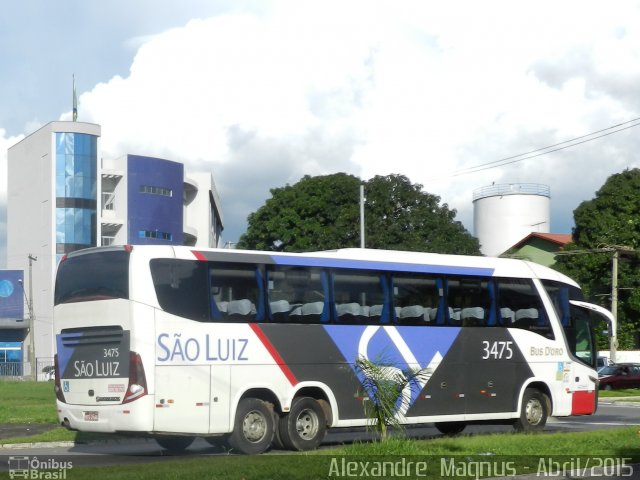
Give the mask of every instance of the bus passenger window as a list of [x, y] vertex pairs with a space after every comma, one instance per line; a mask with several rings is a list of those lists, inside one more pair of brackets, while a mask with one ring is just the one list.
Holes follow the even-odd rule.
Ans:
[[267, 271], [268, 299], [270, 320], [276, 322], [311, 323], [322, 323], [327, 322], [329, 317], [328, 307], [326, 300], [328, 296], [327, 291], [328, 287], [327, 276], [321, 269], [302, 267], [270, 267]]
[[505, 327], [525, 329], [539, 334], [551, 339], [554, 338], [553, 332], [550, 326], [548, 317], [535, 287], [531, 280], [527, 279], [522, 279], [510, 278], [498, 280], [498, 310], [500, 314], [500, 323]]
[[399, 325], [420, 325], [437, 324], [438, 309], [440, 304], [441, 295], [435, 278], [424, 275], [416, 274], [399, 274], [393, 276], [393, 305], [397, 311], [396, 320]]
[[475, 327], [480, 326], [496, 326], [496, 321], [493, 311], [492, 298], [492, 286], [489, 279], [469, 278], [447, 278], [447, 300], [449, 320], [449, 325], [458, 325]]
[[149, 263], [153, 282], [160, 307], [168, 313], [193, 320], [202, 321], [209, 321], [208, 286], [206, 264], [194, 261], [174, 259], [154, 259]]
[[237, 264], [216, 262], [210, 264], [211, 305], [213, 321], [263, 321], [264, 315], [261, 300], [261, 290], [260, 271], [256, 265], [248, 264]]
[[390, 308], [388, 297], [384, 291], [388, 289], [385, 275], [372, 272], [365, 272], [346, 270], [334, 272], [333, 278], [334, 300], [334, 311], [337, 323], [346, 324], [368, 324], [387, 323], [390, 317], [389, 312]]

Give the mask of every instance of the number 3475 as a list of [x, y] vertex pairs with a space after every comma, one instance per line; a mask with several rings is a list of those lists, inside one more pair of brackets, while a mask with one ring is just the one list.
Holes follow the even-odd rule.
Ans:
[[482, 341], [483, 349], [482, 358], [483, 360], [490, 359], [503, 359], [508, 360], [513, 357], [513, 341]]

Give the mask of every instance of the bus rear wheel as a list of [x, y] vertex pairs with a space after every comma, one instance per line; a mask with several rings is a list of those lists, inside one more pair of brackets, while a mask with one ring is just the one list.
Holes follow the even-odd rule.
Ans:
[[517, 431], [530, 432], [538, 431], [543, 429], [546, 423], [549, 414], [548, 407], [549, 403], [548, 398], [545, 394], [536, 389], [529, 388], [525, 390], [522, 401], [520, 417], [514, 423], [514, 427]]
[[466, 425], [464, 422], [439, 422], [435, 424], [436, 429], [442, 434], [451, 436], [459, 434], [465, 429]]
[[326, 433], [327, 421], [323, 408], [318, 401], [310, 397], [299, 397], [294, 400], [288, 414], [280, 417], [278, 427], [278, 434], [279, 440], [285, 448], [292, 450], [303, 451], [314, 449], [321, 443]]
[[245, 454], [258, 454], [267, 450], [271, 444], [274, 437], [275, 425], [273, 411], [271, 407], [261, 400], [253, 398], [245, 398], [239, 402], [235, 418], [234, 428], [228, 439], [228, 443], [232, 449]]
[[192, 444], [196, 437], [188, 436], [177, 436], [173, 437], [167, 436], [168, 437], [161, 436], [159, 437], [155, 437], [156, 442], [163, 448], [170, 451], [175, 452], [179, 452], [184, 450]]

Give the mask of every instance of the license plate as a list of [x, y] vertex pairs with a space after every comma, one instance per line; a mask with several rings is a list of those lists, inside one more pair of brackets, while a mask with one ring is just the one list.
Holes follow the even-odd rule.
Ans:
[[85, 411], [84, 414], [84, 420], [86, 421], [97, 422], [99, 419], [99, 412], [95, 411]]

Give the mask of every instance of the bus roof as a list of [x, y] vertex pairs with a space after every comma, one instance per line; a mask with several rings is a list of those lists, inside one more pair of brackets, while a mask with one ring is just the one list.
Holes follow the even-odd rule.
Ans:
[[502, 277], [531, 278], [557, 281], [578, 287], [574, 280], [550, 268], [525, 260], [478, 256], [442, 254], [419, 252], [374, 249], [348, 248], [324, 251], [297, 253], [177, 246], [134, 245], [126, 246], [96, 247], [71, 253], [69, 257], [95, 252], [118, 249], [131, 249], [134, 253], [144, 251], [147, 257], [169, 257], [230, 262], [255, 262], [270, 265], [349, 268], [358, 269], [370, 269], [391, 271]]
[[380, 270], [478, 275], [488, 276], [534, 278], [557, 281], [577, 286], [576, 282], [561, 273], [547, 267], [523, 260], [480, 256], [457, 255], [374, 249], [349, 248], [325, 251], [299, 253], [217, 249], [196, 249], [189, 247], [175, 247], [177, 256], [182, 257], [180, 250], [189, 251], [193, 254], [200, 255], [205, 259], [224, 261], [242, 261], [241, 257], [245, 258], [250, 257], [255, 261], [259, 261], [267, 264], [376, 269]]

